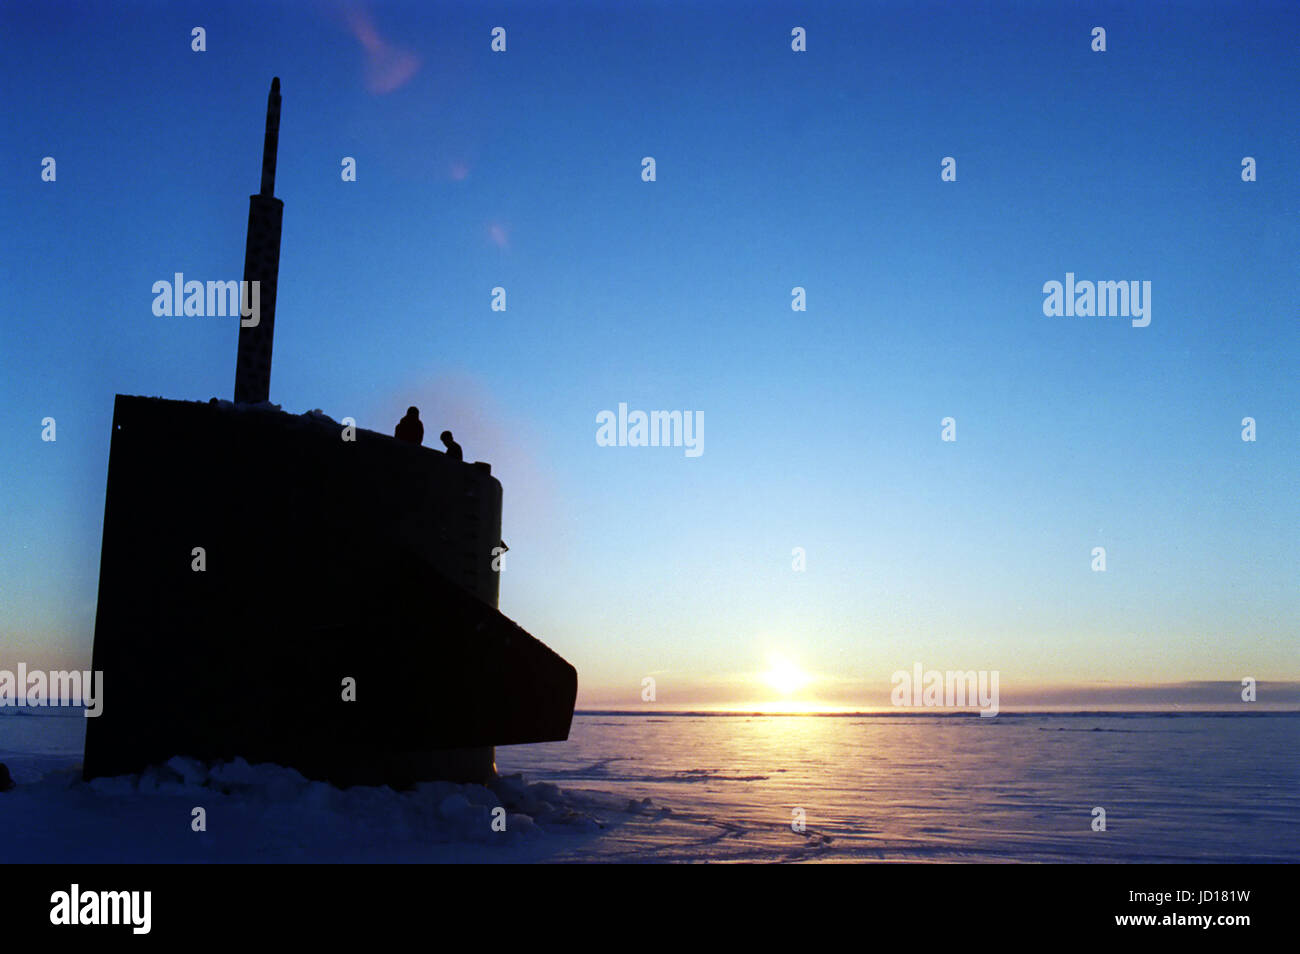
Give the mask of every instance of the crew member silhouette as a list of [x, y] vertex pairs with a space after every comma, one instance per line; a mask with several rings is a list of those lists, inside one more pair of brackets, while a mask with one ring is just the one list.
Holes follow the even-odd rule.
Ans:
[[419, 418], [419, 412], [417, 407], [411, 406], [396, 426], [394, 436], [398, 439], [418, 445], [422, 444], [424, 431], [422, 423]]
[[447, 448], [446, 452], [449, 457], [455, 460], [463, 460], [463, 452], [461, 447], [453, 438], [452, 433], [448, 430], [439, 435], [441, 440]]

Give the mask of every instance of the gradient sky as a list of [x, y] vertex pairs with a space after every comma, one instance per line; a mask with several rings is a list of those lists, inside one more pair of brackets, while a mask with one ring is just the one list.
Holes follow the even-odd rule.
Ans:
[[[0, 274], [0, 665], [90, 665], [113, 394], [230, 398], [237, 331], [233, 319], [154, 317], [155, 280], [240, 278], [249, 194], [257, 190], [268, 81], [282, 77], [283, 109], [276, 194], [286, 202], [271, 397], [294, 414], [313, 408], [388, 434], [407, 404], [418, 404], [430, 434], [450, 426], [470, 459], [489, 460], [505, 488], [503, 610], [578, 667], [581, 705], [635, 706], [649, 674], [664, 705], [779, 698], [752, 679], [778, 651], [817, 677], [803, 697], [861, 704], [899, 669], [999, 669], [1004, 693], [1044, 686], [1116, 684], [1300, 679], [1297, 409], [1297, 4], [1271, 3], [472, 4], [245, 3], [5, 4], [0, 14], [3, 95]], [[1042, 285], [1070, 271], [1082, 279], [1151, 281], [1153, 321], [1044, 317]], [[705, 451], [596, 446], [596, 413], [618, 407], [703, 411]], [[940, 182], [941, 157], [957, 158], [958, 182]], [[507, 28], [507, 53], [489, 50], [491, 27]], [[808, 29], [807, 53], [790, 51], [791, 27]], [[1258, 182], [1241, 182], [1241, 157], [1257, 158]], [[1107, 573], [1090, 571], [1092, 547], [1107, 547]], [[808, 312], [790, 310], [792, 286], [807, 288]], [[641, 157], [656, 157], [658, 181], [641, 182]], [[190, 51], [191, 27], [207, 29], [207, 52]], [[40, 181], [42, 156], [56, 157], [57, 182]], [[340, 181], [342, 157], [357, 158], [357, 182]], [[1240, 440], [1242, 417], [1257, 419], [1258, 442]], [[507, 288], [508, 311], [489, 309], [495, 285]], [[939, 440], [944, 416], [957, 419], [957, 442]], [[57, 443], [40, 440], [44, 416], [56, 417]], [[1096, 25], [1107, 29], [1107, 53], [1089, 49]], [[792, 571], [792, 547], [806, 549], [807, 571]]]

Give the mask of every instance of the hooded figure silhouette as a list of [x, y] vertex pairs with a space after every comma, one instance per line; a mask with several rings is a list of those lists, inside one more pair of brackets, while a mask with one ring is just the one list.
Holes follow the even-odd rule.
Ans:
[[463, 461], [463, 452], [461, 447], [453, 438], [452, 433], [448, 430], [439, 435], [441, 440], [447, 448], [446, 453], [450, 458]]
[[419, 412], [417, 407], [411, 406], [396, 426], [394, 436], [398, 439], [418, 445], [422, 444], [424, 431], [422, 423], [419, 419]]

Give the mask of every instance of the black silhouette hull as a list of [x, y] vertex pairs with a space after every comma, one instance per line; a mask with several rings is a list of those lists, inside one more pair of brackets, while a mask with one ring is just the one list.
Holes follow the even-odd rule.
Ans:
[[492, 550], [500, 541], [501, 487], [485, 465], [453, 461], [436, 451], [356, 428], [354, 440], [343, 440], [343, 426], [319, 416], [296, 416], [257, 407], [117, 396], [108, 477], [93, 667], [104, 672], [103, 713], [87, 722], [84, 777], [132, 773], [176, 755], [279, 763], [338, 784], [408, 785], [426, 779], [481, 780], [492, 771], [492, 746], [566, 740], [576, 697], [576, 670], [499, 612]]

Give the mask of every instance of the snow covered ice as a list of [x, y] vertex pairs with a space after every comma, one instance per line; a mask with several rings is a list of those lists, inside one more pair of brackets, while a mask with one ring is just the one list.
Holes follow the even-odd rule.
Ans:
[[[498, 748], [499, 777], [490, 786], [425, 783], [405, 792], [377, 786], [339, 789], [280, 766], [234, 761], [209, 765], [178, 757], [137, 775], [81, 781], [79, 766], [85, 721], [75, 709], [0, 714], [0, 754], [18, 786], [0, 796], [0, 862], [186, 862], [885, 861], [1296, 862], [1300, 856], [1300, 716], [1000, 715], [995, 719], [870, 716], [833, 717], [577, 715], [569, 742]], [[1107, 810], [1108, 831], [1091, 830], [1093, 807]], [[190, 829], [195, 806], [206, 810], [206, 832]], [[505, 809], [505, 831], [492, 831], [493, 809]]]
[[[522, 860], [547, 853], [545, 842], [571, 842], [599, 832], [618, 819], [617, 800], [563, 793], [549, 782], [528, 782], [520, 775], [502, 776], [490, 787], [430, 781], [402, 793], [385, 786], [341, 789], [302, 777], [296, 770], [268, 764], [250, 765], [242, 759], [207, 766], [192, 759], [177, 757], [138, 774], [82, 782], [77, 767], [57, 768], [31, 780], [31, 768], [19, 774], [29, 777], [0, 803], [5, 861], [367, 861]], [[192, 831], [193, 809], [204, 808], [205, 831]], [[493, 830], [492, 809], [505, 808], [505, 830]]]

